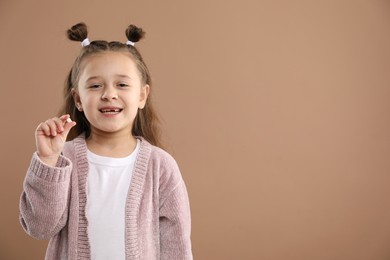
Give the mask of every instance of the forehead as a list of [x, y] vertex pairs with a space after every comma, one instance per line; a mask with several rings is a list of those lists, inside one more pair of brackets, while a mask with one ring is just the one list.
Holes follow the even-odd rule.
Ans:
[[129, 53], [123, 52], [107, 51], [103, 51], [105, 52], [96, 53], [84, 58], [80, 65], [80, 76], [87, 74], [93, 74], [93, 76], [101, 76], [113, 74], [122, 74], [132, 76], [138, 75], [138, 78], [140, 74], [136, 65], [132, 57]]

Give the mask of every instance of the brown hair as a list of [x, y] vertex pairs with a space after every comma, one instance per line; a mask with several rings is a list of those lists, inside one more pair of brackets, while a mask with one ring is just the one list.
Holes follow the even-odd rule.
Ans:
[[[162, 147], [160, 135], [160, 126], [158, 117], [152, 105], [151, 98], [151, 79], [149, 71], [140, 53], [134, 46], [115, 41], [109, 42], [101, 40], [97, 41], [93, 41], [87, 46], [83, 47], [79, 55], [76, 59], [69, 73], [65, 83], [64, 95], [65, 101], [60, 111], [60, 114], [70, 114], [71, 118], [78, 123], [71, 130], [67, 139], [71, 140], [84, 132], [87, 138], [90, 134], [90, 124], [83, 113], [77, 110], [72, 94], [72, 89], [76, 87], [80, 73], [80, 67], [83, 60], [92, 55], [106, 51], [115, 51], [128, 53], [137, 66], [141, 76], [142, 83], [150, 85], [150, 92], [145, 105], [144, 109], [139, 109], [133, 123], [132, 131], [132, 135], [137, 136], [141, 136], [154, 145]], [[68, 38], [73, 41], [82, 41], [86, 39], [88, 35], [87, 26], [83, 23], [78, 23], [70, 28], [67, 32]], [[135, 43], [144, 37], [145, 33], [142, 29], [130, 24], [126, 30], [126, 36], [129, 41]]]

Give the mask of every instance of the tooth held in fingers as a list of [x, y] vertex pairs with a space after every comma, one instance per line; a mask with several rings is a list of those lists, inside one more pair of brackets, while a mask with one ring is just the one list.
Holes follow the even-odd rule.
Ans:
[[70, 117], [66, 119], [66, 122], [71, 123], [72, 121]]

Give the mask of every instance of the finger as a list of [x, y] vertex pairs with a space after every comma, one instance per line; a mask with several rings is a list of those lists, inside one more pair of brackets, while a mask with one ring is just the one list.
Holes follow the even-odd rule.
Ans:
[[66, 137], [71, 129], [72, 128], [76, 125], [76, 122], [74, 121], [70, 121], [72, 122], [67, 121], [64, 127], [64, 130], [62, 134]]
[[63, 121], [59, 118], [55, 117], [56, 118], [52, 118], [52, 119], [54, 122], [56, 126], [58, 134], [59, 133], [60, 133], [64, 131], [64, 126], [62, 125], [64, 125]]
[[69, 123], [72, 122], [73, 122], [69, 114], [64, 114], [66, 115], [62, 115], [60, 118], [60, 119], [62, 122], [62, 126], [64, 126]]
[[70, 115], [69, 114], [65, 114], [59, 117], [62, 122], [65, 123], [68, 118], [70, 118]]
[[41, 131], [41, 133], [42, 131], [44, 135], [49, 136], [51, 135], [50, 129], [48, 125], [44, 122], [42, 122], [37, 128], [37, 132]]
[[45, 123], [47, 124], [50, 129], [50, 133], [52, 136], [56, 136], [58, 131], [57, 125], [56, 124], [55, 119], [48, 119]]

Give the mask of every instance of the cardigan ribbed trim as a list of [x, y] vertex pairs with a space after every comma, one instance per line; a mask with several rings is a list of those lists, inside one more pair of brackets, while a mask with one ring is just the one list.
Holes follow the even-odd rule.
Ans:
[[87, 148], [84, 135], [82, 135], [74, 139], [75, 154], [76, 154], [75, 158], [77, 158], [78, 178], [79, 187], [78, 185], [79, 195], [79, 211], [78, 234], [78, 239], [77, 244], [78, 250], [78, 259], [90, 259], [90, 246], [88, 236], [88, 221], [86, 215], [87, 190], [86, 186], [89, 167], [87, 156]]
[[59, 157], [58, 161], [57, 162], [56, 167], [51, 167], [45, 164], [41, 163], [41, 162], [36, 152], [33, 155], [33, 159], [30, 164], [30, 169], [37, 174], [36, 175], [36, 176], [50, 182], [62, 182], [66, 180], [66, 172], [67, 170], [63, 167], [69, 166], [72, 164], [71, 163], [63, 158], [64, 157]]
[[126, 246], [125, 250], [126, 255], [126, 259], [139, 259], [140, 254], [138, 244], [138, 234], [135, 232], [138, 231], [137, 215], [139, 211], [140, 203], [144, 185], [148, 162], [150, 156], [151, 150], [151, 146], [148, 142], [144, 142], [142, 138], [139, 138], [141, 142], [140, 149], [137, 156], [134, 168], [131, 182], [129, 191], [127, 197], [125, 212], [126, 216], [125, 229]]

